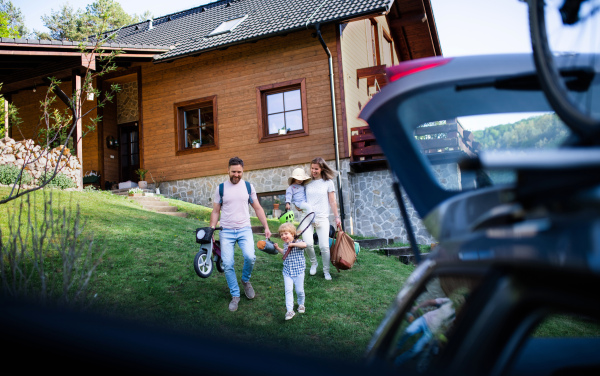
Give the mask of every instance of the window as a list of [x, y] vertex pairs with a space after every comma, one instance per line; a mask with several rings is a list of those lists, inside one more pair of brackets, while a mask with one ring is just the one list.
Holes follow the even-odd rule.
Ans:
[[244, 21], [248, 16], [246, 14], [245, 16], [237, 18], [222, 22], [218, 27], [211, 32], [208, 36], [213, 36], [233, 31], [236, 27]]
[[257, 88], [257, 101], [259, 125], [259, 141], [263, 142], [277, 139], [309, 135], [308, 133], [305, 79], [300, 79], [282, 83], [263, 86]]
[[[266, 215], [269, 217], [278, 218], [285, 210], [285, 191], [274, 192], [264, 193], [258, 194], [259, 203], [260, 203], [264, 210]], [[279, 204], [280, 206], [276, 209], [275, 208], [274, 204]], [[280, 210], [278, 212], [276, 210]]]
[[174, 105], [175, 109], [175, 123], [177, 139], [177, 153], [202, 151], [218, 149], [218, 138], [216, 108], [216, 96], [215, 96], [177, 103]]

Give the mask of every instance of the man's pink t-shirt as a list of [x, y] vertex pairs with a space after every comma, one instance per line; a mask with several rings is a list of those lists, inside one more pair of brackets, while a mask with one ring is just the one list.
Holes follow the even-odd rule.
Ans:
[[[228, 180], [224, 182], [223, 197], [223, 202], [221, 205], [220, 226], [227, 229], [237, 229], [250, 226], [249, 201], [249, 197], [245, 182], [241, 179], [236, 185], [232, 183]], [[219, 187], [217, 186], [213, 197], [214, 203], [219, 203], [221, 199], [219, 192]], [[251, 184], [251, 193], [253, 202], [258, 202], [258, 200], [254, 186]]]

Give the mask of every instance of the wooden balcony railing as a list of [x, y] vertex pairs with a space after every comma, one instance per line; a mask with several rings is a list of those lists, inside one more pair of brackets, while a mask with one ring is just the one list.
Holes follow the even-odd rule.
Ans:
[[[473, 140], [473, 136], [472, 132], [465, 130], [462, 126], [456, 119], [446, 120], [446, 124], [429, 126], [421, 126], [415, 130], [415, 136], [422, 151], [429, 159], [431, 163], [435, 164], [442, 163], [451, 163], [465, 157], [471, 157], [475, 155], [479, 152], [480, 144]], [[351, 129], [352, 133], [351, 140], [352, 147], [351, 160], [353, 164], [385, 161], [385, 157], [373, 134], [368, 126]]]
[[423, 153], [428, 155], [435, 154], [453, 154], [473, 157], [478, 153], [480, 145], [478, 142], [474, 141], [472, 132], [465, 130], [462, 126], [456, 119], [446, 120], [446, 124], [441, 125], [425, 126], [418, 127], [415, 131], [415, 136], [422, 149]]
[[368, 126], [362, 127], [352, 128], [353, 135], [351, 136], [352, 148], [352, 162], [374, 160], [385, 160], [385, 157], [381, 148], [377, 143], [375, 137]]

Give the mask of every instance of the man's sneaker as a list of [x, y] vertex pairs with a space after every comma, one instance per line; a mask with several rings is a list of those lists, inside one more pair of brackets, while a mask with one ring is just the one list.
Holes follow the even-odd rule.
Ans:
[[255, 296], [255, 292], [250, 282], [243, 282], [242, 280], [242, 283], [246, 297], [249, 299], [253, 299]]
[[299, 305], [297, 310], [299, 314], [300, 313], [305, 313], [305, 306], [303, 305]]
[[295, 315], [296, 314], [292, 311], [288, 311], [285, 315], [285, 319], [286, 321], [292, 319]]
[[310, 275], [315, 275], [317, 272], [318, 263], [315, 263], [311, 265], [310, 271]]
[[331, 273], [324, 273], [325, 280], [332, 280], [332, 278], [330, 274]]
[[233, 312], [237, 310], [238, 308], [238, 304], [240, 300], [240, 297], [232, 297], [232, 299], [229, 305], [229, 310]]

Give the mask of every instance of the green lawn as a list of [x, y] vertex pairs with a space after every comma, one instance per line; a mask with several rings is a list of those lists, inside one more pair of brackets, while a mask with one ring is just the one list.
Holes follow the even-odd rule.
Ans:
[[[257, 258], [251, 281], [256, 291], [256, 298], [251, 301], [242, 296], [238, 311], [234, 313], [228, 311], [230, 296], [224, 275], [214, 270], [212, 276], [206, 279], [199, 278], [193, 268], [193, 260], [198, 248], [194, 236], [194, 229], [207, 225], [210, 209], [176, 200], [168, 200], [190, 214], [189, 218], [174, 217], [143, 210], [138, 204], [124, 197], [98, 192], [64, 192], [53, 190], [54, 212], [60, 207], [79, 204], [82, 216], [86, 220], [85, 233], [94, 236], [94, 249], [106, 251], [91, 283], [91, 296], [97, 295], [89, 310], [121, 318], [138, 320], [151, 325], [158, 325], [186, 332], [222, 335], [226, 338], [258, 343], [287, 351], [328, 357], [339, 353], [350, 360], [358, 360], [375, 330], [404, 281], [414, 268], [404, 265], [394, 258], [363, 250], [352, 270], [339, 273], [333, 269], [333, 281], [325, 281], [320, 268], [317, 276], [307, 276], [305, 284], [306, 300], [306, 314], [297, 314], [291, 321], [284, 321], [285, 309], [281, 257], [257, 251]], [[15, 201], [1, 207], [0, 226], [4, 236], [7, 231], [7, 210], [20, 204]], [[240, 279], [243, 259], [240, 252], [236, 252], [236, 270]], [[43, 193], [36, 192], [36, 212], [41, 212]], [[277, 231], [277, 221], [270, 221], [271, 231]], [[7, 190], [0, 187], [0, 196], [7, 195]]]

